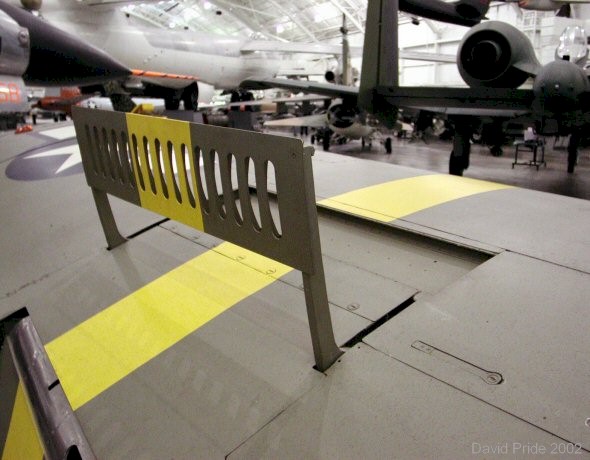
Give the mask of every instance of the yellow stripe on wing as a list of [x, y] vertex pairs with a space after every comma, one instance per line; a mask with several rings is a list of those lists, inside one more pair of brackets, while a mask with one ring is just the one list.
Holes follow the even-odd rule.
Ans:
[[6, 440], [4, 446], [2, 453], [2, 460], [30, 460], [43, 458], [43, 450], [33, 418], [27, 403], [22, 385], [20, 383], [17, 388], [16, 396]]
[[319, 201], [319, 205], [378, 221], [389, 222], [434, 206], [461, 198], [490, 191], [511, 188], [506, 185], [449, 175], [434, 174], [413, 177], [380, 184], [353, 191]]
[[[291, 270], [289, 267], [229, 243], [223, 243], [219, 246], [201, 255], [157, 279], [125, 298], [102, 311], [49, 343], [46, 349], [64, 390], [74, 410], [78, 408], [212, 319], [240, 301], [260, 290]], [[231, 258], [226, 254], [237, 254]]]

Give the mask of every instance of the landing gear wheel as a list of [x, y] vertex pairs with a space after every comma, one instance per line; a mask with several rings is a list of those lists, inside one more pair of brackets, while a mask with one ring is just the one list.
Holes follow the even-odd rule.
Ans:
[[329, 151], [330, 145], [330, 136], [328, 133], [324, 133], [322, 138], [323, 150], [325, 151]]
[[164, 98], [165, 104], [165, 109], [168, 110], [178, 110], [180, 105], [180, 98], [179, 98], [175, 95], [171, 96], [167, 96]]
[[391, 137], [387, 137], [384, 144], [385, 146], [386, 152], [387, 154], [391, 154], [392, 152], [392, 141]]
[[182, 100], [184, 105], [184, 110], [189, 110], [196, 111], [198, 107], [198, 99], [199, 91], [197, 83], [193, 83], [184, 89], [182, 96]]
[[568, 163], [567, 172], [570, 173], [574, 173], [575, 170], [576, 160], [571, 158], [568, 158]]
[[452, 151], [449, 160], [449, 174], [459, 176], [463, 176], [464, 169], [464, 162], [462, 157], [456, 156], [454, 155], [454, 151]]
[[491, 146], [490, 148], [490, 152], [492, 156], [497, 157], [499, 157], [503, 155], [503, 150], [501, 146]]

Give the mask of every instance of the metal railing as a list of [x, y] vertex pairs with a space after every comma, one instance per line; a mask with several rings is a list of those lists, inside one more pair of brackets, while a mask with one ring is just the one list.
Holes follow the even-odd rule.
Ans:
[[26, 308], [22, 308], [9, 316], [0, 320], [0, 387], [2, 394], [0, 401], [0, 457], [4, 459], [14, 459], [28, 458], [34, 453], [48, 460], [72, 460], [81, 459], [88, 460], [96, 458], [67, 399]]

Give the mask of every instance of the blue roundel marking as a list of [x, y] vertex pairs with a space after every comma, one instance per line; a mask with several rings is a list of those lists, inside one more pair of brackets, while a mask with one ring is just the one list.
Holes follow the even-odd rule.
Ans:
[[14, 158], [8, 165], [6, 169], [6, 176], [12, 179], [25, 181], [32, 180], [40, 180], [68, 176], [81, 173], [83, 170], [79, 148], [75, 138], [60, 143], [33, 149], [23, 153]]

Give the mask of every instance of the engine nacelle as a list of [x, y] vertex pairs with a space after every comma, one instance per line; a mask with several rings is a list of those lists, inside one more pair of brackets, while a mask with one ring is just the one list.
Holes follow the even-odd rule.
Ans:
[[360, 122], [360, 113], [358, 107], [348, 105], [341, 103], [334, 103], [329, 108], [327, 112], [327, 118], [329, 126], [339, 129], [345, 129], [351, 127], [355, 123]]
[[475, 26], [465, 35], [460, 44], [457, 55], [457, 63], [459, 71], [464, 81], [471, 87], [516, 88], [524, 83], [530, 75], [535, 73], [540, 67], [530, 40], [518, 29], [506, 23], [498, 21], [489, 21]]
[[42, 4], [42, 0], [21, 0], [21, 4], [26, 10], [33, 11], [39, 11], [41, 8]]
[[557, 60], [545, 65], [536, 77], [533, 87], [536, 99], [541, 103], [543, 108], [555, 114], [559, 114], [580, 109], [581, 107], [581, 96], [586, 93], [590, 92], [590, 84], [587, 76], [584, 70], [575, 64], [566, 60]]
[[28, 29], [19, 26], [12, 18], [3, 11], [0, 10], [0, 42], [1, 46], [0, 55], [0, 74], [6, 75], [21, 76], [24, 74], [29, 64], [30, 50], [30, 43]]

